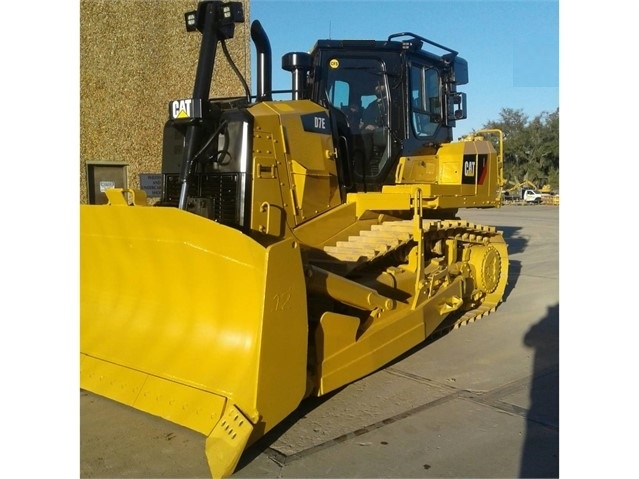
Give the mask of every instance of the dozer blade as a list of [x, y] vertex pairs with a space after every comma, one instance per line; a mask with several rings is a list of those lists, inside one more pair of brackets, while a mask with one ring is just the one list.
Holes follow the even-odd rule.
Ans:
[[305, 394], [308, 332], [305, 285], [299, 247], [293, 240], [287, 240], [265, 247], [238, 231], [176, 208], [136, 206], [81, 206], [80, 317], [81, 388], [88, 390], [192, 429], [206, 435], [206, 453], [213, 478], [232, 474], [246, 445], [259, 438], [296, 408]]

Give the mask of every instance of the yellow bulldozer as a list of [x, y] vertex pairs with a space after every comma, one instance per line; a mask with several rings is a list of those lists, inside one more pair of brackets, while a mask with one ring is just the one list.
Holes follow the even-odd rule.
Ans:
[[306, 397], [324, 395], [371, 373], [434, 334], [473, 321], [493, 311], [503, 298], [508, 274], [507, 244], [496, 227], [472, 223], [458, 216], [458, 209], [500, 207], [503, 163], [501, 133], [496, 130], [483, 131], [459, 141], [452, 141], [453, 126], [466, 117], [466, 96], [456, 88], [468, 82], [468, 63], [454, 50], [410, 32], [393, 34], [384, 40], [318, 40], [310, 53], [292, 52], [282, 56], [282, 68], [292, 73], [291, 99], [273, 100], [270, 42], [258, 20], [250, 25], [257, 53], [257, 92], [253, 96], [243, 78], [245, 97], [209, 99], [209, 94], [218, 45], [232, 63], [224, 43], [244, 19], [241, 2], [201, 1], [185, 17], [187, 32], [199, 32], [202, 38], [192, 97], [170, 101], [163, 139], [162, 198], [152, 206], [141, 189], [107, 189], [108, 205], [80, 205], [80, 346], [81, 388], [198, 431], [206, 437], [205, 451], [213, 478], [233, 474], [243, 450], [292, 413]]

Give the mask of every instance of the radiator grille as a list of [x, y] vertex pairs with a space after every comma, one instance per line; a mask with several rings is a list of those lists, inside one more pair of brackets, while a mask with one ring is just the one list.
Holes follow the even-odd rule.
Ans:
[[[244, 173], [211, 173], [195, 174], [191, 176], [189, 183], [188, 199], [207, 200], [206, 214], [200, 209], [194, 212], [201, 214], [221, 223], [236, 226], [244, 224], [242, 216], [244, 199], [242, 192], [246, 177]], [[181, 185], [177, 174], [167, 174], [165, 180], [165, 202], [178, 204], [180, 195]]]

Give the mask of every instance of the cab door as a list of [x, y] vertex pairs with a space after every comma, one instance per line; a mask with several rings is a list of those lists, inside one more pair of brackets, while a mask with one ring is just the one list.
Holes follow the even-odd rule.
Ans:
[[389, 92], [388, 77], [384, 63], [380, 58], [370, 57], [348, 57], [340, 55], [328, 55], [326, 61], [325, 86], [319, 90], [326, 93], [326, 100], [331, 107], [341, 112], [346, 121], [348, 132], [349, 169], [356, 191], [369, 191], [380, 190], [392, 164], [391, 143], [392, 120], [390, 113], [391, 98]]

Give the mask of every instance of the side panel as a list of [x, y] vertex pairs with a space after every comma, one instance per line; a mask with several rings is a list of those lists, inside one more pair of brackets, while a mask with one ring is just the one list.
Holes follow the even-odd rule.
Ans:
[[[267, 216], [282, 218], [292, 228], [319, 215], [323, 212], [340, 204], [341, 200], [328, 114], [325, 109], [307, 99], [297, 101], [263, 102], [251, 107], [250, 112], [255, 119], [254, 126], [255, 181], [253, 195], [253, 228], [259, 231], [268, 229], [277, 234], [283, 230], [275, 225], [267, 227]], [[277, 199], [273, 194], [275, 185], [282, 191]], [[264, 202], [268, 202], [270, 206], [264, 206]]]
[[[385, 194], [405, 192], [417, 188], [422, 190], [424, 201], [423, 207], [430, 209], [472, 207], [497, 207], [501, 205], [500, 190], [502, 181], [502, 167], [499, 156], [490, 142], [482, 140], [474, 140], [444, 144], [431, 154], [402, 157], [396, 174], [396, 186], [385, 186], [383, 190]], [[382, 196], [378, 200], [383, 201]]]

